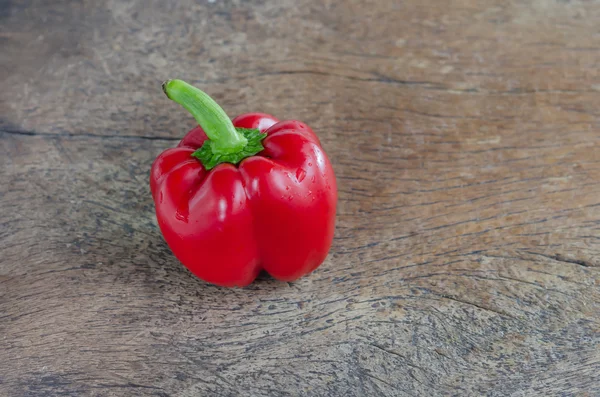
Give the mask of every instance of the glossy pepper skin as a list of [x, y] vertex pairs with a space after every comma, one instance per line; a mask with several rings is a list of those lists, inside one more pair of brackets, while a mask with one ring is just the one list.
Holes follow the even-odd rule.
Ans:
[[238, 164], [222, 163], [207, 171], [202, 161], [192, 156], [209, 139], [201, 126], [192, 129], [175, 148], [168, 149], [158, 156], [152, 165], [150, 183], [159, 226], [167, 243], [176, 257], [196, 276], [208, 282], [222, 286], [245, 286], [251, 283], [262, 269], [278, 280], [293, 281], [315, 270], [325, 260], [333, 239], [337, 196], [336, 180], [330, 163], [316, 135], [307, 125], [298, 121], [279, 121], [272, 116], [260, 113], [247, 113], [233, 119], [234, 127], [258, 130], [267, 135], [262, 141], [263, 150], [241, 160]]

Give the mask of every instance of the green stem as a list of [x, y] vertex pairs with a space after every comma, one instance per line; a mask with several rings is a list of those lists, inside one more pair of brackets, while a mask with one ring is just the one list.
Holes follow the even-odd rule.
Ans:
[[162, 88], [168, 98], [181, 105], [190, 112], [205, 132], [211, 143], [212, 151], [216, 154], [228, 154], [238, 152], [244, 148], [248, 142], [244, 135], [238, 132], [225, 112], [215, 101], [202, 91], [181, 80], [168, 80], [163, 83]]

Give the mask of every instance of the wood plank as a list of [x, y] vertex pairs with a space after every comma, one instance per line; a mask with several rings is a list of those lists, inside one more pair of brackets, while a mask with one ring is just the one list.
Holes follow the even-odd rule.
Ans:
[[[600, 41], [597, 30], [600, 5], [596, 2], [412, 1], [270, 2], [131, 2], [3, 2], [0, 6], [0, 294], [0, 395], [12, 396], [381, 395], [406, 396], [459, 395], [600, 395], [600, 234], [599, 165]], [[171, 76], [188, 79], [212, 94], [232, 116], [247, 111], [267, 111], [279, 117], [303, 119], [316, 130], [335, 168], [340, 191], [336, 236], [329, 259], [313, 274], [293, 283], [281, 283], [264, 276], [246, 289], [222, 289], [197, 280], [177, 262], [159, 234], [148, 184], [148, 171], [155, 156], [178, 140], [194, 121], [160, 93], [160, 81]]]

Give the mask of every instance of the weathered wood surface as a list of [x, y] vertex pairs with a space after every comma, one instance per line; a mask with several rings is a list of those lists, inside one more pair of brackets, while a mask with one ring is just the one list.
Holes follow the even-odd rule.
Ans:
[[[16, 1], [0, 1], [0, 387], [1, 396], [227, 396], [234, 395], [545, 396], [600, 396], [600, 35], [600, 3], [587, 1], [293, 1]], [[193, 125], [193, 120], [161, 94], [160, 81], [175, 77], [191, 80], [214, 96], [232, 116], [250, 110], [306, 121], [319, 134], [336, 170], [340, 191], [336, 238], [328, 261], [313, 274], [292, 284], [280, 283], [264, 277], [246, 289], [220, 289], [197, 280], [174, 259], [157, 228], [147, 181], [152, 159]]]

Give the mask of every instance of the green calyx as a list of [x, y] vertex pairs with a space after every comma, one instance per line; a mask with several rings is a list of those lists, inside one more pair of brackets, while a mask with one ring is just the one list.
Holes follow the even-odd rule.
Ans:
[[262, 141], [267, 135], [256, 129], [236, 128], [236, 131], [242, 135], [247, 141], [247, 143], [243, 148], [238, 151], [227, 153], [221, 153], [213, 149], [213, 141], [207, 140], [200, 149], [197, 150], [191, 155], [200, 160], [206, 169], [209, 170], [222, 163], [228, 163], [237, 164], [244, 159], [258, 153], [264, 149]]
[[267, 136], [256, 129], [236, 128], [223, 110], [215, 101], [202, 91], [181, 80], [168, 80], [161, 85], [168, 98], [178, 103], [191, 113], [205, 132], [208, 138], [200, 149], [195, 151], [192, 156], [200, 160], [205, 168], [209, 170], [222, 163], [228, 163], [237, 164], [246, 158], [255, 155], [264, 149], [261, 141]]

